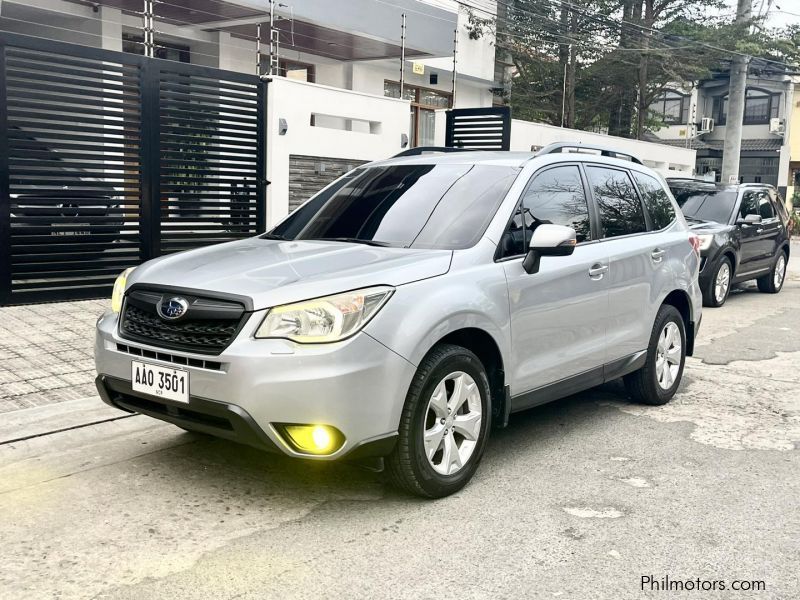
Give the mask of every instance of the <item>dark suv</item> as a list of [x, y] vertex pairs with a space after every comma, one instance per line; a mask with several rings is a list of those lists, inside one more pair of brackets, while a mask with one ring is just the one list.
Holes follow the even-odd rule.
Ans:
[[700, 237], [702, 262], [699, 280], [705, 306], [720, 307], [726, 300], [732, 284], [755, 279], [761, 292], [778, 293], [782, 287], [790, 250], [789, 213], [774, 187], [764, 184], [739, 184], [725, 185], [696, 180], [671, 178], [666, 181], [693, 230]]

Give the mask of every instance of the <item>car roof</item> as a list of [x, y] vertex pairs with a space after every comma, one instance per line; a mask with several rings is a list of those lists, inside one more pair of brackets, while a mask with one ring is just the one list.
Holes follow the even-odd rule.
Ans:
[[528, 152], [494, 151], [466, 151], [434, 153], [434, 152], [410, 156], [393, 157], [388, 159], [376, 161], [370, 164], [374, 166], [413, 164], [485, 164], [499, 166], [515, 167], [519, 168], [534, 157], [534, 153]]
[[644, 165], [627, 160], [597, 154], [589, 152], [570, 152], [539, 155], [533, 152], [511, 151], [481, 151], [466, 150], [451, 152], [433, 152], [409, 156], [399, 156], [373, 162], [366, 166], [378, 166], [428, 164], [454, 164], [473, 165], [478, 164], [521, 168], [534, 160], [544, 165], [562, 162], [593, 162], [648, 172], [653, 172], [650, 168]]

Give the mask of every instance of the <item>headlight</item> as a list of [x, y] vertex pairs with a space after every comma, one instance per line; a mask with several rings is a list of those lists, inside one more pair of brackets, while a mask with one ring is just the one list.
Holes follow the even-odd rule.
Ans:
[[702, 251], [707, 250], [710, 246], [714, 236], [711, 234], [702, 234], [698, 236], [700, 240], [700, 250]]
[[271, 308], [255, 334], [255, 338], [285, 338], [301, 343], [322, 343], [342, 340], [358, 332], [377, 313], [395, 289], [388, 286], [378, 286]]
[[135, 267], [132, 267], [125, 270], [119, 275], [115, 281], [113, 288], [111, 302], [111, 308], [113, 312], [118, 313], [121, 311], [123, 299], [128, 277]]

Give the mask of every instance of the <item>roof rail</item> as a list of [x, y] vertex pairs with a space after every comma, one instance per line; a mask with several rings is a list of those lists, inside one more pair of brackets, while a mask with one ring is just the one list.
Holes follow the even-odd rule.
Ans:
[[585, 150], [599, 151], [602, 156], [613, 157], [625, 157], [637, 164], [643, 164], [641, 160], [630, 154], [609, 148], [577, 142], [556, 142], [546, 146], [536, 152], [534, 156], [538, 156], [556, 153], [561, 153], [570, 148], [578, 151]]
[[399, 153], [393, 156], [393, 158], [413, 156], [421, 155], [425, 153], [445, 153], [452, 152], [473, 151], [473, 149], [456, 147], [436, 146], [419, 146], [421, 147], [410, 148]]

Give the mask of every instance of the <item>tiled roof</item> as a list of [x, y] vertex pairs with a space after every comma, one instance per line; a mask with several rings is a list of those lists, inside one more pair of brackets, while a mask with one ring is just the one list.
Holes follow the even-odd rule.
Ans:
[[[782, 145], [782, 140], [778, 138], [770, 138], [766, 139], [743, 139], [741, 145], [741, 151], [779, 151]], [[697, 150], [717, 150], [722, 151], [724, 146], [724, 140], [704, 140], [695, 138], [689, 141], [689, 148]], [[662, 139], [657, 143], [678, 147], [686, 147], [686, 139]]]

